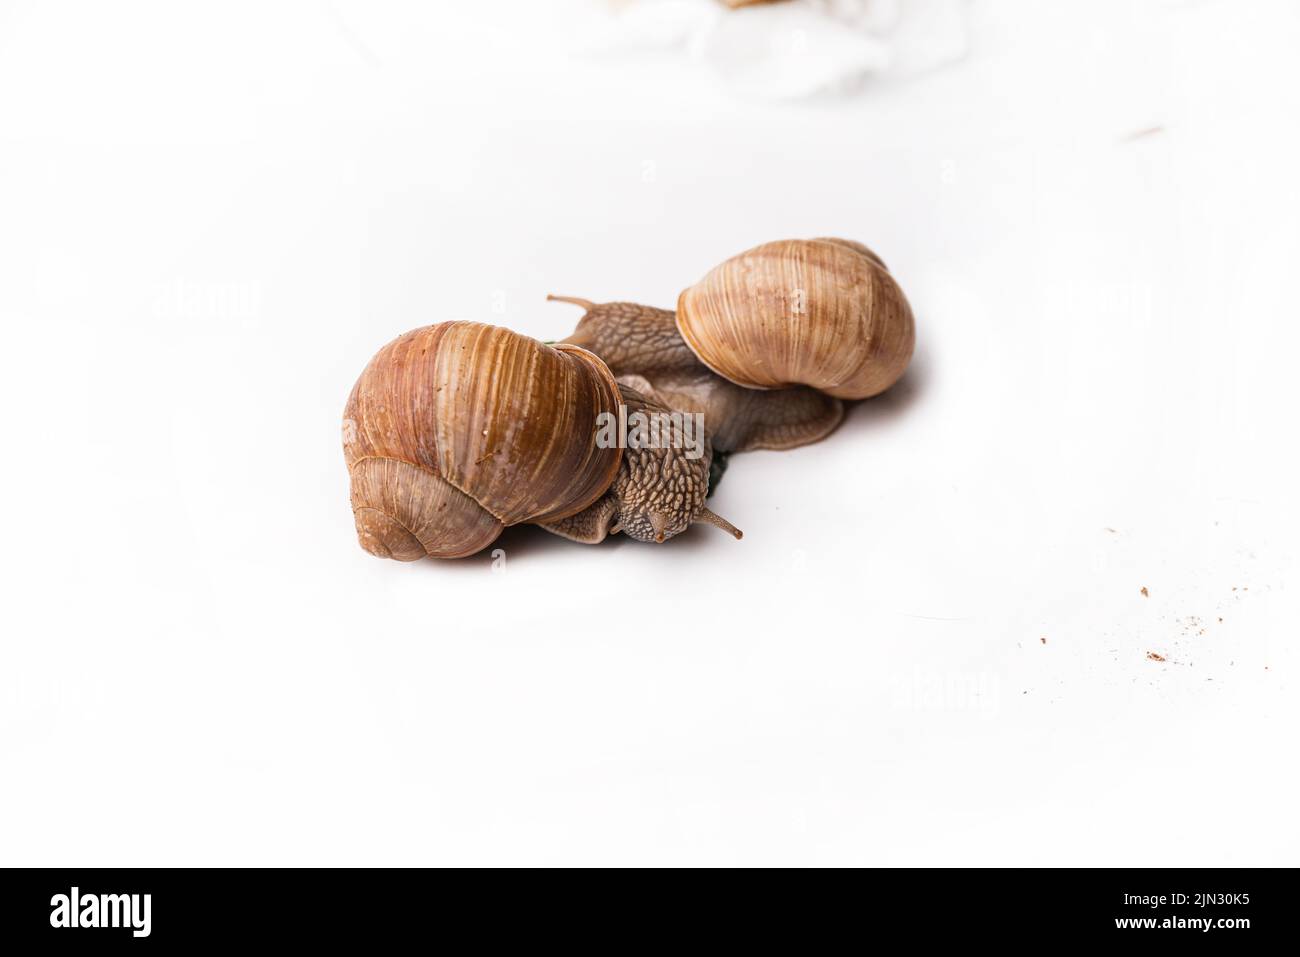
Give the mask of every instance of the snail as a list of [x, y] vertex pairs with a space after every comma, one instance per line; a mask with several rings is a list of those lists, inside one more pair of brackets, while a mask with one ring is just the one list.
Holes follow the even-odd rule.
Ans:
[[[597, 543], [616, 530], [640, 540], [663, 542], [697, 522], [715, 525], [740, 539], [742, 533], [704, 506], [712, 452], [706, 436], [685, 436], [681, 414], [617, 381], [603, 361], [580, 346], [560, 342], [552, 346], [500, 327], [457, 320], [410, 331], [382, 348], [364, 369], [345, 405], [343, 435], [356, 531], [362, 547], [376, 556], [408, 561], [424, 557], [459, 558], [487, 548], [510, 524], [531, 523], [578, 542]], [[614, 441], [600, 441], [599, 422], [630, 423], [637, 415], [663, 433], [653, 446], [620, 433]]]
[[565, 343], [585, 348], [602, 358], [618, 380], [671, 408], [704, 414], [714, 451], [727, 453], [755, 449], [788, 449], [820, 440], [836, 428], [844, 416], [843, 401], [867, 398], [885, 391], [901, 377], [911, 359], [915, 340], [914, 319], [905, 297], [882, 260], [864, 245], [841, 238], [768, 242], [728, 259], [681, 293], [675, 311], [622, 302], [599, 304], [573, 296], [547, 297], [578, 305], [587, 311]]

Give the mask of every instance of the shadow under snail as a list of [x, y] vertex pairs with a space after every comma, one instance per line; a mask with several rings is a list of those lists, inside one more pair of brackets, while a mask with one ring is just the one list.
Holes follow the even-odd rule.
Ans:
[[[459, 320], [410, 331], [379, 350], [355, 384], [344, 411], [344, 452], [351, 479], [351, 500], [360, 545], [374, 555], [404, 560], [465, 557], [488, 547], [509, 524], [532, 523], [571, 540], [593, 544], [618, 531], [641, 541], [663, 542], [695, 523], [711, 524], [741, 538], [740, 532], [705, 506], [714, 452], [793, 448], [826, 437], [843, 419], [843, 401], [880, 394], [904, 373], [914, 348], [914, 321], [903, 294], [879, 258], [864, 246], [844, 239], [769, 242], [729, 259], [681, 294], [676, 312], [628, 303], [597, 304], [569, 297], [554, 297], [587, 309], [572, 336], [549, 345], [500, 327]], [[639, 416], [660, 438], [651, 445], [624, 434], [600, 442], [600, 422], [632, 423]], [[682, 413], [702, 414], [708, 432], [694, 438]]]

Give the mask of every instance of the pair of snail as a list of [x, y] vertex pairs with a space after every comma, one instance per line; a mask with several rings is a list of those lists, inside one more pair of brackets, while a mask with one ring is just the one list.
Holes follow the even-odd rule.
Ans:
[[[467, 321], [446, 322], [408, 332], [379, 350], [351, 391], [344, 413], [344, 454], [351, 478], [351, 503], [361, 546], [376, 556], [405, 560], [465, 557], [488, 547], [510, 524], [533, 523], [574, 541], [593, 544], [618, 531], [638, 540], [661, 542], [702, 521], [741, 538], [740, 532], [705, 506], [713, 454], [759, 449], [787, 449], [818, 441], [840, 424], [846, 401], [876, 396], [897, 381], [911, 360], [915, 335], [911, 308], [881, 259], [860, 243], [836, 238], [770, 242], [731, 258], [680, 294], [676, 312], [628, 303], [599, 304], [558, 296], [587, 310], [571, 337], [549, 345], [504, 328]], [[630, 421], [632, 412], [654, 423], [664, 439], [655, 443], [598, 441], [598, 421]], [[683, 413], [701, 414], [707, 430], [702, 445], [683, 433]]]

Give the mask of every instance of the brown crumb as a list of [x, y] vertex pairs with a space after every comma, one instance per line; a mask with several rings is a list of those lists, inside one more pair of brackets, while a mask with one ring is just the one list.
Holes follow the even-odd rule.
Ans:
[[1147, 587], [1143, 586], [1140, 590], [1141, 595], [1144, 597], [1149, 597], [1149, 593]]
[[1044, 645], [1048, 642], [1045, 636], [1040, 636], [1040, 643]]
[[1164, 656], [1152, 651], [1148, 651], [1146, 655], [1146, 659], [1158, 662], [1164, 662], [1167, 660]]
[[1162, 124], [1140, 129], [1125, 136], [1118, 141], [1121, 143], [1130, 143], [1137, 140], [1163, 133], [1166, 129]]

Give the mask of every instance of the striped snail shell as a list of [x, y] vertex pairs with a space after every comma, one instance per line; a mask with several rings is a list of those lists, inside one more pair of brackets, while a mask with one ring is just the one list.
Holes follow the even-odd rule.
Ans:
[[771, 241], [730, 258], [680, 294], [675, 321], [681, 337], [700, 361], [725, 379], [751, 389], [776, 389], [803, 384], [840, 399], [863, 399], [885, 391], [902, 375], [912, 356], [915, 340], [914, 318], [903, 293], [879, 257], [860, 243], [838, 239]]
[[416, 329], [385, 345], [368, 364], [351, 392], [344, 413], [344, 452], [351, 479], [351, 502], [360, 544], [374, 555], [408, 561], [428, 556], [453, 559], [487, 548], [509, 524], [557, 522], [581, 512], [605, 493], [619, 472], [623, 449], [598, 447], [593, 426], [601, 412], [616, 414], [620, 400], [619, 388], [605, 364], [581, 347], [563, 344], [552, 347], [500, 327], [459, 320]]

